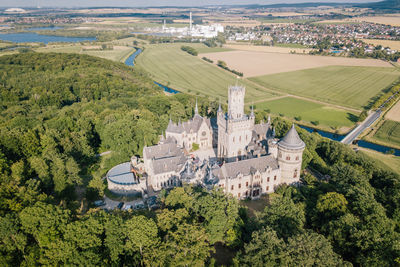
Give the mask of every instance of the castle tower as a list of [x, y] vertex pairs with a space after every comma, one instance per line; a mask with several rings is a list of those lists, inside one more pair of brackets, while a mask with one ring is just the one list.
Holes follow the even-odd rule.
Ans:
[[235, 85], [237, 86], [231, 86], [229, 87], [228, 96], [228, 117], [231, 119], [241, 119], [244, 115], [244, 103], [245, 91], [245, 87], [239, 86]]
[[190, 24], [189, 31], [192, 32], [192, 12], [190, 12]]
[[303, 152], [305, 148], [305, 144], [300, 138], [293, 123], [291, 129], [287, 133], [278, 143], [278, 161], [281, 171], [281, 179], [282, 183], [290, 184], [294, 183], [299, 182], [300, 177], [300, 173], [302, 162], [302, 158]]
[[228, 90], [228, 113], [224, 114], [220, 108], [218, 111], [217, 121], [218, 125], [218, 151], [217, 155], [221, 160], [230, 161], [234, 161], [244, 159], [247, 155], [246, 149], [252, 138], [252, 132], [254, 129], [254, 125], [255, 117], [253, 112], [249, 117], [244, 112], [244, 106], [245, 88], [241, 86], [230, 86]]

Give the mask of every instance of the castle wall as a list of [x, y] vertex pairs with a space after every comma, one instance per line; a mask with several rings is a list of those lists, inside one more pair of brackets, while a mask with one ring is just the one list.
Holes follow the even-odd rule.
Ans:
[[235, 198], [241, 199], [250, 198], [255, 199], [259, 197], [263, 194], [272, 193], [276, 187], [281, 183], [281, 176], [280, 169], [273, 170], [269, 169], [265, 172], [257, 172], [252, 175], [248, 175], [244, 176], [241, 174], [234, 178], [228, 178], [220, 180], [218, 187], [223, 189], [224, 192], [232, 194]]
[[278, 162], [281, 169], [282, 184], [283, 183], [290, 184], [299, 182], [300, 180], [300, 174], [302, 162], [302, 159], [303, 149], [299, 150], [293, 150], [285, 149], [279, 146], [278, 151]]

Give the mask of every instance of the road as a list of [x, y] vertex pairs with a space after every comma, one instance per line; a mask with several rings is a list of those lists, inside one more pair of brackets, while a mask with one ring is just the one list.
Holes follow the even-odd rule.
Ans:
[[381, 105], [379, 107], [376, 111], [371, 114], [358, 126], [347, 135], [346, 136], [341, 142], [345, 144], [350, 144], [367, 128], [373, 123], [381, 116], [382, 112], [382, 110], [389, 101], [395, 97], [400, 93], [400, 89], [392, 95]]
[[380, 108], [379, 109], [371, 114], [358, 126], [347, 135], [346, 136], [341, 142], [345, 144], [350, 144], [367, 128], [379, 118], [382, 112]]

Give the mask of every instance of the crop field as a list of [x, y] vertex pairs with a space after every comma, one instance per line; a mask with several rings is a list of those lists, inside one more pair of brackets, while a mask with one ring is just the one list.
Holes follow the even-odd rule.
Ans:
[[386, 113], [385, 118], [386, 119], [398, 122], [400, 122], [400, 101], [399, 101]]
[[[327, 56], [320, 56], [302, 55], [290, 54], [270, 53], [246, 51], [231, 51], [227, 52], [206, 54], [205, 56], [217, 62], [219, 60], [225, 61], [229, 67], [244, 73], [245, 77], [251, 77], [270, 74], [293, 71], [320, 67], [329, 66], [362, 66], [385, 67], [393, 68], [393, 66], [387, 62], [374, 59], [360, 59], [339, 57]], [[293, 48], [277, 47], [272, 47], [270, 48], [285, 50], [287, 51], [294, 50]], [[261, 49], [266, 49], [269, 47], [261, 47]], [[306, 49], [296, 49], [302, 51]]]
[[377, 46], [375, 45], [380, 45], [385, 48], [385, 47], [389, 47], [392, 49], [400, 50], [400, 41], [388, 40], [369, 39], [368, 39], [360, 39], [366, 43], [371, 44]]
[[307, 122], [318, 121], [320, 125], [325, 125], [340, 129], [342, 127], [347, 128], [353, 126], [357, 117], [359, 115], [348, 111], [332, 107], [326, 106], [325, 105], [299, 99], [292, 97], [287, 97], [278, 99], [255, 104], [255, 110], [270, 110], [273, 114], [280, 115], [288, 118], [301, 117], [301, 121]]
[[386, 15], [388, 16], [376, 16], [360, 17], [354, 18], [351, 20], [358, 21], [362, 21], [380, 24], [384, 24], [394, 26], [400, 26], [400, 17], [398, 16], [390, 15], [392, 16]]
[[262, 76], [249, 79], [267, 88], [273, 89], [278, 91], [310, 98], [328, 103], [359, 109], [368, 105], [370, 101], [399, 78], [400, 74], [396, 68], [362, 67], [334, 66], [324, 67]]
[[397, 146], [400, 146], [400, 122], [391, 121], [387, 119], [377, 131], [373, 137], [373, 139], [376, 139], [387, 144], [393, 144]]
[[[236, 76], [209, 63], [198, 57], [190, 55], [179, 48], [185, 44], [157, 44], [146, 46], [142, 54], [137, 57], [136, 62], [137, 66], [142, 68], [150, 73], [155, 81], [179, 91], [197, 94], [205, 95], [215, 99], [219, 98], [226, 99], [228, 86], [236, 84], [238, 80]], [[267, 99], [280, 94], [278, 93], [274, 94], [245, 80], [240, 80], [239, 84], [246, 86], [246, 102], [253, 101], [257, 99]], [[198, 45], [190, 44], [186, 44], [198, 49]], [[214, 49], [212, 48], [207, 48], [203, 45], [203, 49]]]
[[47, 53], [45, 52], [68, 53], [72, 53], [85, 54], [89, 55], [103, 58], [108, 59], [114, 61], [121, 61], [134, 51], [134, 49], [130, 47], [122, 46], [114, 46], [112, 50], [88, 50], [90, 49], [85, 50], [85, 46], [72, 44], [73, 45], [52, 45], [41, 48], [36, 49], [37, 52], [42, 52]]
[[299, 54], [304, 53], [308, 53], [313, 49], [307, 48], [292, 47], [276, 46], [258, 46], [247, 43], [235, 43], [231, 42], [229, 43], [224, 45], [224, 48], [227, 48], [233, 50], [250, 51], [257, 52], [278, 53], [289, 54], [293, 52], [291, 51], [294, 51]]

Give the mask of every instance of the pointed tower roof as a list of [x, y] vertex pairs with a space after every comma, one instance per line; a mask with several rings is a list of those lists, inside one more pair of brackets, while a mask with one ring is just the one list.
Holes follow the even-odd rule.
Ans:
[[251, 112], [250, 116], [253, 117], [255, 116], [254, 111], [254, 106], [253, 104], [251, 108]]
[[291, 128], [281, 140], [279, 141], [278, 146], [288, 149], [295, 149], [295, 150], [299, 149], [303, 149], [305, 148], [305, 144], [300, 138], [295, 128], [295, 127], [294, 123]]
[[218, 112], [224, 112], [222, 110], [221, 103], [219, 100], [219, 105]]
[[194, 113], [195, 111], [195, 115], [196, 115], [200, 114], [198, 112], [198, 108], [197, 97], [196, 99], [195, 109]]
[[267, 123], [270, 124], [271, 120], [271, 118], [269, 114], [268, 117]]

